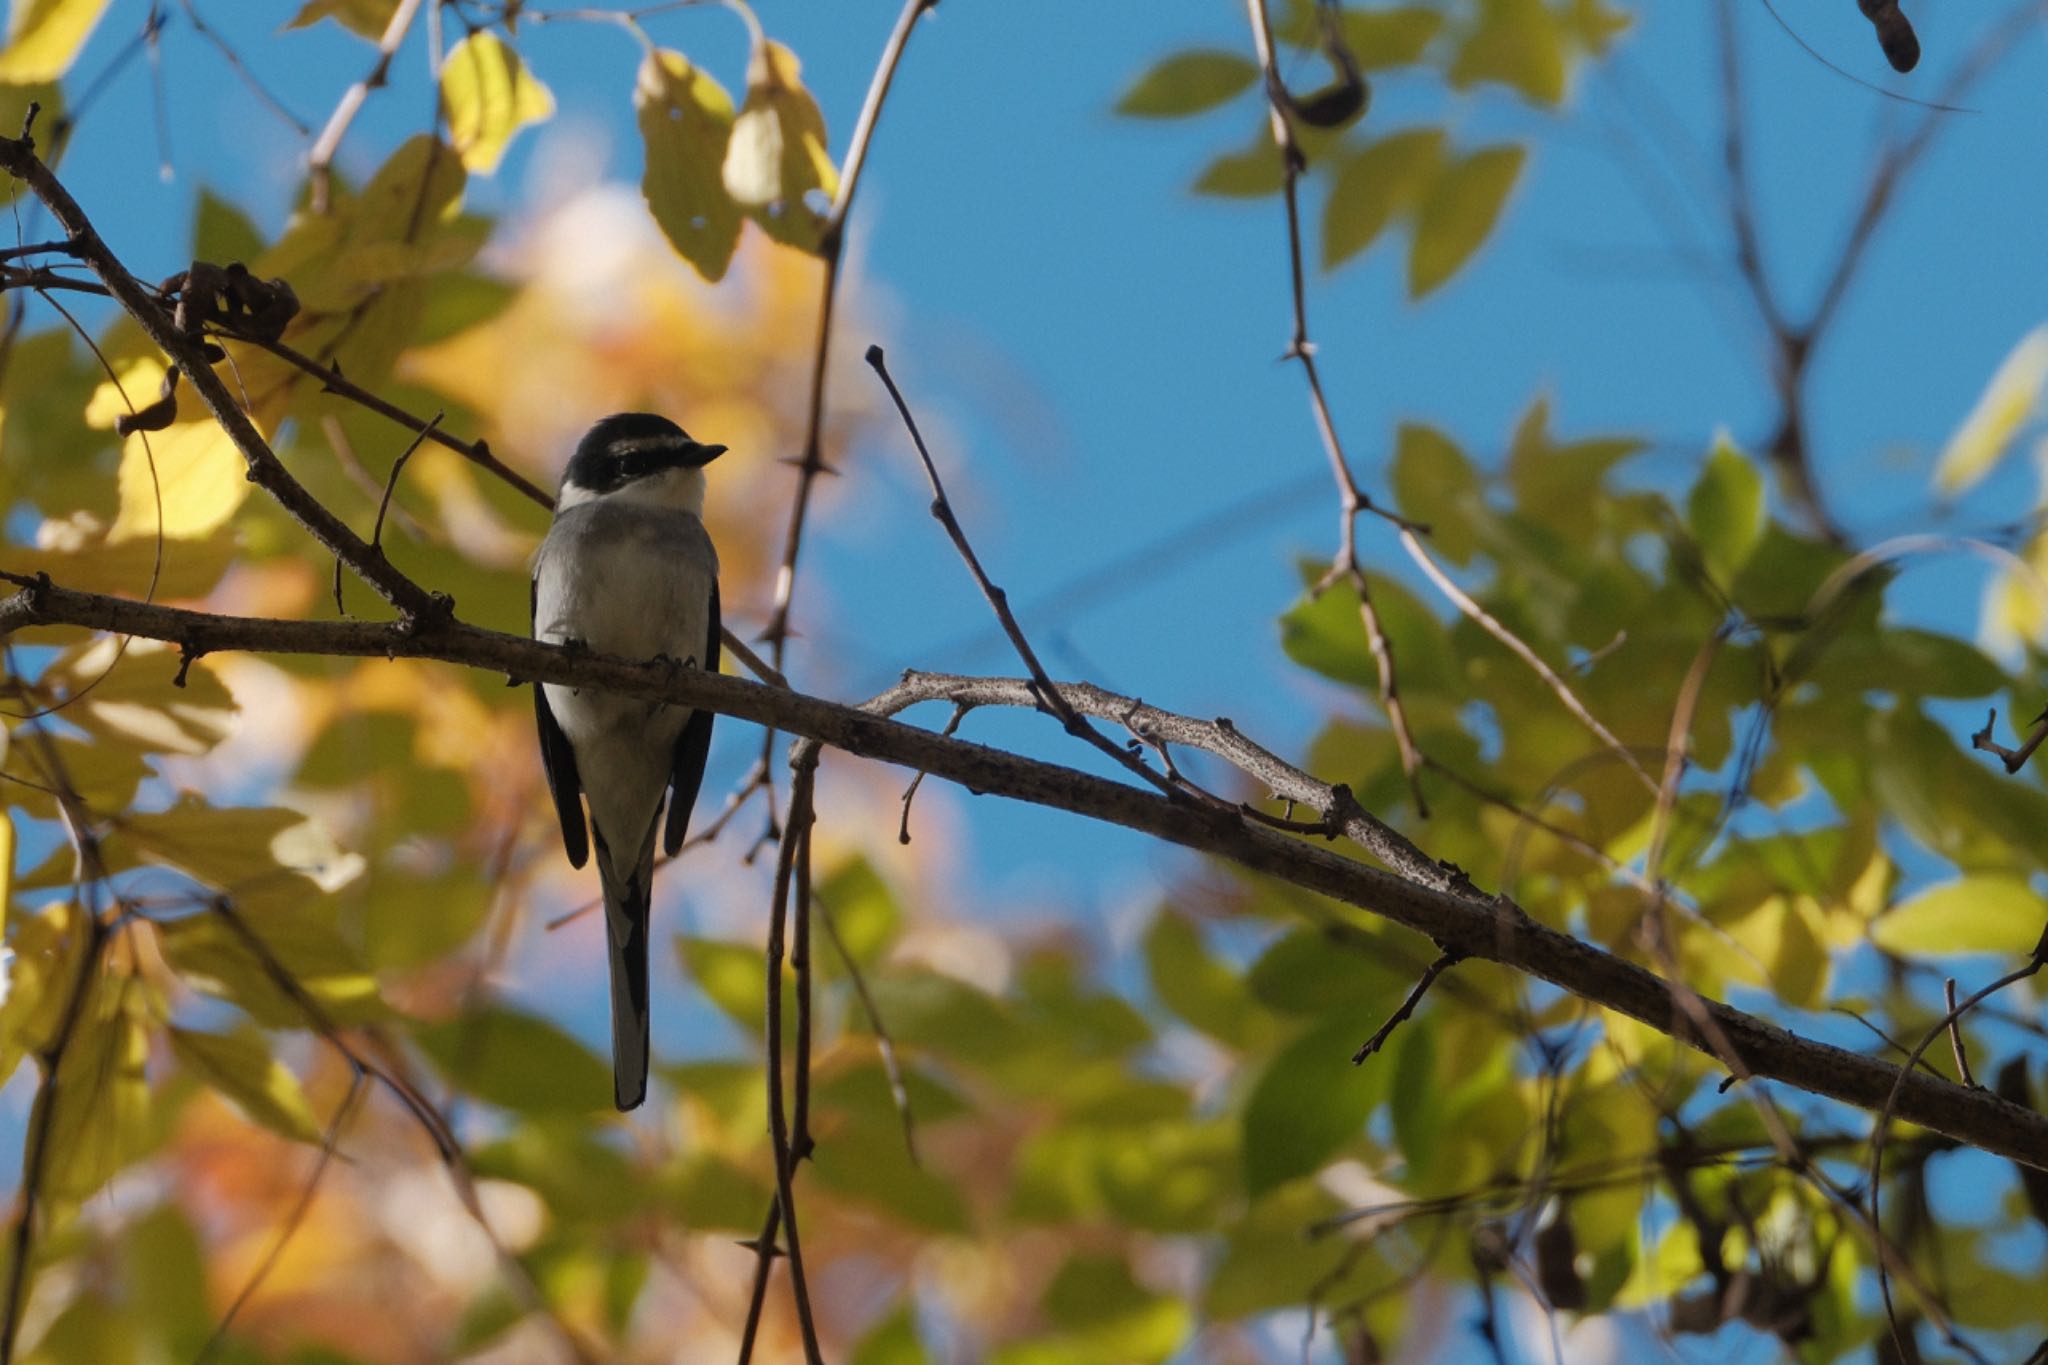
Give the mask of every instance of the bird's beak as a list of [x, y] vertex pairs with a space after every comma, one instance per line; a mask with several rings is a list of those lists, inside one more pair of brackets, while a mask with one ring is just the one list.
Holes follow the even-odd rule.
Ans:
[[690, 467], [702, 467], [727, 451], [727, 446], [716, 444], [706, 444], [693, 442], [681, 462]]

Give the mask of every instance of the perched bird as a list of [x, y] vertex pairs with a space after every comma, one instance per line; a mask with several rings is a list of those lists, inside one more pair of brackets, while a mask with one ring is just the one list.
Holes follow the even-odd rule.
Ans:
[[[640, 412], [604, 417], [582, 438], [564, 472], [553, 521], [534, 558], [531, 625], [536, 639], [636, 659], [658, 658], [717, 672], [721, 637], [716, 551], [700, 520], [706, 489], [703, 467], [726, 447], [697, 442], [667, 418]], [[609, 947], [615, 1098], [619, 1110], [633, 1109], [644, 1100], [649, 1054], [648, 942], [651, 889], [658, 821], [662, 848], [672, 856], [682, 845], [705, 767], [714, 713], [551, 683], [534, 688], [541, 755], [569, 860], [581, 869], [594, 840]], [[588, 839], [579, 793], [588, 803]]]

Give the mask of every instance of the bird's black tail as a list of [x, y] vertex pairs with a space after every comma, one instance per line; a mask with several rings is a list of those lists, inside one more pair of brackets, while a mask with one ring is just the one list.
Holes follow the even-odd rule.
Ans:
[[649, 930], [655, 829], [651, 825], [629, 869], [615, 867], [613, 856], [600, 837], [596, 850], [603, 897], [609, 954], [615, 1098], [615, 1106], [623, 1112], [637, 1107], [645, 1097], [649, 1065], [650, 1031], [649, 988]]

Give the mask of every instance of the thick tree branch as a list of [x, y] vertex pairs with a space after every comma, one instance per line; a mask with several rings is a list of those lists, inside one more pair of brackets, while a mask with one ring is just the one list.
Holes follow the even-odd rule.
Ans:
[[1415, 929], [1449, 951], [1514, 967], [1657, 1029], [1716, 1059], [1732, 1054], [1749, 1073], [1877, 1112], [1893, 1097], [1892, 1114], [2031, 1167], [2048, 1170], [2048, 1118], [1994, 1096], [1806, 1038], [1732, 1007], [1679, 990], [1641, 966], [1538, 923], [1505, 898], [1485, 896], [1360, 810], [1344, 788], [1319, 782], [1238, 734], [1226, 721], [1206, 722], [1162, 712], [1087, 686], [1061, 685], [1062, 695], [1083, 714], [1138, 718], [1154, 736], [1211, 749], [1290, 800], [1309, 804], [1399, 870], [1391, 873], [1203, 804], [1177, 801], [1123, 783], [902, 724], [888, 717], [921, 701], [1037, 706], [1035, 690], [1024, 679], [974, 679], [918, 674], [858, 708], [707, 672], [578, 652], [449, 620], [401, 623], [301, 622], [217, 615], [68, 590], [16, 576], [25, 589], [0, 603], [0, 636], [31, 626], [81, 626], [173, 642], [189, 657], [219, 651], [430, 658], [533, 680], [585, 686], [712, 710], [804, 737], [791, 763], [814, 762], [819, 744], [937, 775], [974, 791], [1066, 810], [1231, 861]]

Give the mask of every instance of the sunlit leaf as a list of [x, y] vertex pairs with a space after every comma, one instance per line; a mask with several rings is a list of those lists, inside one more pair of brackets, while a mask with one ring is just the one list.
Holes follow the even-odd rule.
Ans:
[[506, 1007], [492, 1007], [417, 1028], [414, 1037], [456, 1085], [485, 1102], [520, 1112], [543, 1114], [588, 1112], [609, 1102], [612, 1092], [610, 1068], [585, 1046], [545, 1019]]
[[376, 40], [383, 34], [401, 0], [306, 0], [288, 24], [288, 28], [309, 27], [324, 18], [330, 18], [349, 30], [365, 38]]
[[518, 53], [487, 29], [471, 33], [445, 54], [441, 70], [441, 94], [451, 143], [470, 172], [486, 176], [495, 171], [512, 137], [520, 128], [547, 120], [554, 113], [554, 100], [548, 89], [525, 67]]
[[1935, 464], [1934, 486], [1942, 495], [1953, 497], [1973, 486], [1989, 474], [2009, 448], [2021, 428], [2039, 412], [2044, 388], [2048, 388], [2048, 326], [2038, 327], [2025, 336], [2001, 364], [1963, 424], [1955, 431]]
[[164, 954], [186, 985], [232, 1003], [268, 1028], [309, 1028], [317, 1022], [305, 1004], [337, 1023], [359, 1023], [385, 1015], [375, 982], [333, 926], [309, 907], [306, 913], [288, 917], [264, 915], [258, 923], [244, 925], [257, 940], [253, 946], [219, 914], [205, 910], [158, 926]]
[[[108, 6], [108, 0], [14, 0], [11, 10], [6, 48], [0, 51], [0, 81], [18, 84], [53, 81], [66, 74]], [[19, 124], [8, 125], [7, 136], [18, 136]]]
[[672, 245], [710, 282], [722, 278], [736, 248], [742, 215], [725, 184], [722, 171], [735, 116], [729, 95], [710, 75], [694, 67], [679, 53], [664, 49], [649, 54], [641, 65], [634, 92], [634, 106], [646, 153], [642, 189], [652, 215]]
[[1404, 422], [1398, 430], [1391, 479], [1399, 508], [1405, 516], [1430, 527], [1429, 543], [1432, 549], [1457, 565], [1467, 564], [1478, 545], [1474, 527], [1486, 514], [1481, 484], [1470, 462], [1453, 440], [1433, 427]]
[[318, 1142], [322, 1132], [296, 1076], [273, 1056], [261, 1038], [247, 1033], [226, 1035], [173, 1027], [167, 1031], [173, 1051], [184, 1064], [256, 1122], [295, 1141]]
[[1240, 53], [1206, 48], [1178, 53], [1161, 60], [1145, 73], [1123, 94], [1116, 107], [1121, 114], [1144, 117], [1176, 117], [1203, 112], [1227, 102], [1257, 82], [1258, 66]]
[[726, 189], [736, 203], [774, 239], [804, 250], [817, 250], [824, 222], [822, 214], [806, 197], [815, 194], [828, 201], [838, 192], [838, 173], [827, 147], [825, 123], [815, 99], [801, 83], [799, 60], [786, 46], [764, 39], [750, 55], [747, 98], [732, 125], [721, 175]]
[[1743, 566], [1762, 533], [1765, 511], [1765, 497], [1762, 476], [1756, 465], [1733, 447], [1724, 436], [1717, 443], [1687, 501], [1688, 519], [1708, 567], [1719, 583], [1728, 583]]
[[1441, 164], [1444, 133], [1440, 127], [1406, 129], [1363, 146], [1339, 162], [1324, 211], [1321, 263], [1329, 269], [1355, 256], [1371, 244], [1397, 215], [1409, 213], [1424, 201]]
[[1871, 925], [1871, 940], [1889, 952], [1912, 958], [1978, 953], [2028, 954], [2040, 939], [2048, 916], [2048, 905], [2023, 879], [1978, 873], [1930, 887], [1880, 917]]
[[1409, 260], [1408, 284], [1411, 297], [1424, 297], [1452, 277], [1488, 238], [1526, 159], [1526, 150], [1517, 144], [1488, 147], [1442, 168], [1421, 205]]
[[87, 997], [78, 1009], [54, 1077], [37, 1091], [35, 1110], [49, 1121], [44, 1194], [65, 1202], [83, 1199], [144, 1150], [150, 1138], [148, 1085], [144, 1069], [148, 1053], [147, 990], [135, 979], [102, 972], [86, 985]]

